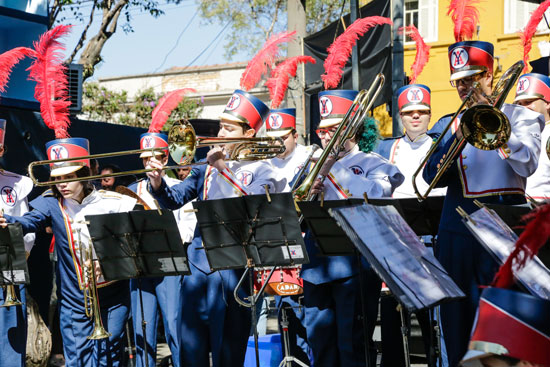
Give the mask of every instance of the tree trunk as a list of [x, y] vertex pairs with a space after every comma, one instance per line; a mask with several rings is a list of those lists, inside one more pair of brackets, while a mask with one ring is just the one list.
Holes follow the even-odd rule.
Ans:
[[100, 28], [97, 34], [90, 39], [83, 51], [78, 61], [78, 63], [83, 65], [83, 79], [85, 80], [93, 75], [95, 66], [102, 61], [101, 52], [106, 42], [116, 31], [118, 19], [123, 10], [128, 4], [129, 0], [119, 0], [113, 5], [103, 11], [103, 16]]

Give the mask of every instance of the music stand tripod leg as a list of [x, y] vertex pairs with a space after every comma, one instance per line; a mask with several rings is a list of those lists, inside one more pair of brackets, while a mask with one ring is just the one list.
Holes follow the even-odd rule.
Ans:
[[146, 332], [147, 330], [147, 323], [145, 320], [144, 315], [144, 311], [142, 293], [142, 287], [141, 280], [142, 279], [138, 278], [138, 288], [140, 307], [141, 319], [141, 323], [143, 338], [143, 343], [144, 343], [143, 347], [144, 359], [145, 367], [149, 367], [148, 352], [148, 345]]
[[410, 356], [409, 352], [408, 335], [408, 328], [406, 323], [405, 312], [404, 308], [400, 303], [398, 306], [400, 314], [401, 320], [401, 329], [403, 341], [403, 348], [405, 360], [405, 365], [406, 367], [410, 367]]
[[360, 295], [362, 319], [362, 325], [364, 337], [364, 341], [366, 366], [369, 367], [371, 366], [370, 348], [369, 343], [370, 337], [368, 333], [367, 313], [365, 309], [366, 305], [364, 290], [365, 284], [364, 278], [365, 274], [361, 262], [361, 255], [358, 250], [355, 250], [359, 271], [359, 281]]
[[288, 332], [289, 322], [286, 314], [286, 310], [283, 305], [281, 308], [282, 315], [281, 322], [281, 326], [283, 333], [283, 339], [284, 351], [285, 355], [282, 361], [280, 362], [279, 367], [292, 367], [292, 361], [302, 367], [309, 367], [304, 363], [290, 354], [290, 345]]
[[[249, 274], [250, 298], [250, 303], [252, 323], [252, 327], [254, 338], [255, 355], [256, 363], [256, 367], [260, 367], [259, 351], [258, 336], [257, 326], [256, 307], [256, 302], [257, 298], [254, 294], [254, 283], [252, 267], [248, 267], [247, 270]], [[258, 297], [259, 297], [261, 293], [258, 293]]]

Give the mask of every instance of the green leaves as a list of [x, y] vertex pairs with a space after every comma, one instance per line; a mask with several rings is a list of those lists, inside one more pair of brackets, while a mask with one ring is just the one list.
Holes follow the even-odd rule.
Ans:
[[[148, 128], [151, 121], [151, 114], [162, 94], [156, 94], [152, 87], [138, 92], [132, 101], [129, 100], [128, 95], [126, 91], [117, 92], [111, 91], [95, 82], [84, 84], [83, 105], [82, 112], [88, 119], [139, 127]], [[198, 117], [202, 111], [203, 107], [202, 101], [197, 98], [184, 98], [173, 111], [168, 121], [163, 128], [164, 131], [168, 131], [175, 121], [184, 118], [189, 119]]]

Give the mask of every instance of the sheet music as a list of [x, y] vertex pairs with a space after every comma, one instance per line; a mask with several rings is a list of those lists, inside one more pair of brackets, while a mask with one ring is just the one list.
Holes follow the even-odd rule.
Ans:
[[[494, 211], [486, 208], [481, 208], [470, 215], [471, 220], [465, 220], [465, 225], [480, 242], [495, 258], [500, 265], [504, 263], [514, 248], [518, 237]], [[513, 271], [516, 277], [532, 294], [542, 298], [550, 300], [550, 270], [535, 256], [532, 260], [527, 262], [524, 268], [517, 272]]]
[[[383, 278], [389, 274], [390, 279], [383, 279], [388, 285], [392, 291], [409, 310], [417, 310], [437, 304], [447, 298], [462, 297], [462, 293], [452, 281], [432, 254], [425, 247], [393, 206], [382, 206], [362, 205], [353, 207], [331, 209], [330, 212], [338, 222], [342, 224], [347, 233], [353, 237], [354, 244]], [[392, 285], [400, 288], [392, 290]]]

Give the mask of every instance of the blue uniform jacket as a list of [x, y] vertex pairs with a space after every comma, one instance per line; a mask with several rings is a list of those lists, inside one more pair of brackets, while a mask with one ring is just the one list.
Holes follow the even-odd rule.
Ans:
[[[545, 121], [541, 115], [518, 105], [504, 105], [502, 110], [508, 117], [512, 126], [512, 134], [506, 145], [501, 149], [490, 151], [483, 151], [476, 148], [467, 143], [462, 153], [452, 164], [435, 187], [448, 187], [440, 224], [440, 231], [444, 229], [454, 232], [469, 233], [456, 210], [459, 205], [469, 214], [479, 208], [474, 204], [474, 198], [484, 203], [516, 204], [525, 202], [524, 194], [526, 177], [533, 173], [537, 166], [540, 149], [540, 133]], [[455, 139], [454, 128], [449, 130], [428, 162], [423, 172], [423, 177], [426, 182], [431, 183], [437, 172], [437, 166], [442, 158], [443, 154], [447, 153], [452, 143]], [[451, 119], [452, 115], [446, 115], [438, 121], [430, 132], [441, 132]]]
[[[58, 199], [51, 195], [51, 191], [48, 191], [30, 202], [30, 206], [34, 209], [20, 217], [16, 217], [4, 215], [8, 222], [12, 223], [17, 222], [21, 223], [24, 233], [38, 232], [45, 229], [46, 227], [51, 226], [55, 237], [55, 243], [58, 259], [56, 266], [56, 277], [57, 289], [63, 299], [72, 306], [78, 308], [83, 308], [84, 304], [83, 293], [79, 286], [75, 268], [75, 261], [73, 257], [73, 249], [71, 248], [70, 241], [71, 234], [65, 224]], [[120, 298], [119, 296], [128, 293], [128, 281], [120, 281], [98, 289], [98, 293], [102, 306], [108, 307], [117, 303]]]

